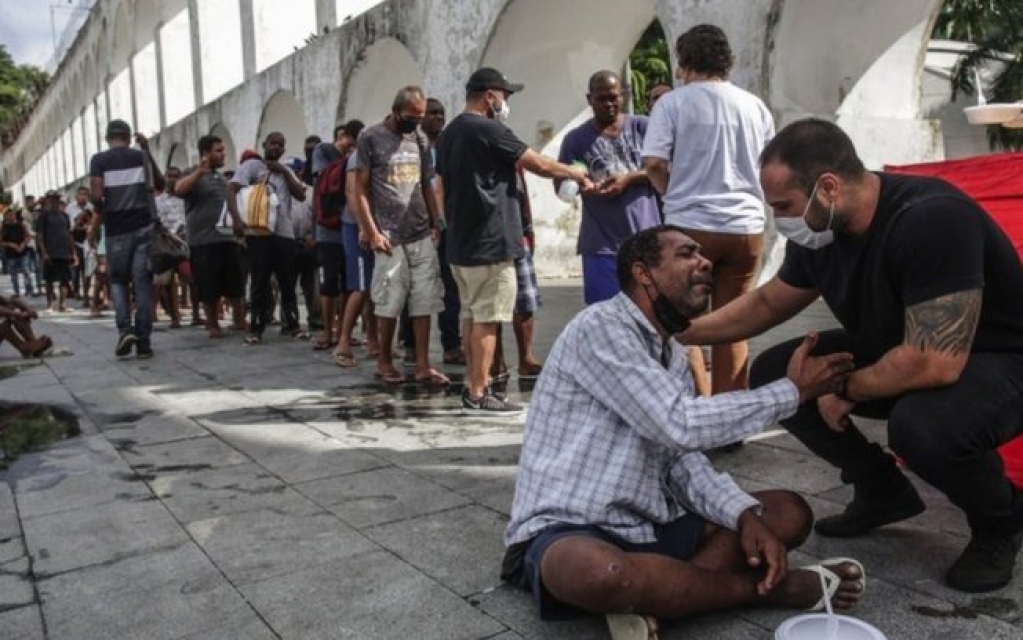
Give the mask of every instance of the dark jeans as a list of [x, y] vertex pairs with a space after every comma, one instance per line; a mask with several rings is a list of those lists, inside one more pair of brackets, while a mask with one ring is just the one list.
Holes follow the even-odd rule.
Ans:
[[297, 302], [294, 240], [277, 236], [246, 236], [247, 252], [251, 281], [251, 300], [250, 317], [251, 333], [261, 336], [265, 331], [267, 319], [272, 315], [272, 297], [270, 289], [271, 275], [276, 276], [280, 292], [282, 313], [282, 331], [296, 331], [299, 327], [299, 318]]
[[[857, 404], [852, 415], [888, 420], [889, 446], [911, 470], [940, 491], [965, 512], [972, 529], [1004, 533], [1018, 531], [1023, 525], [1023, 494], [1008, 481], [997, 448], [1023, 433], [1023, 353], [972, 353], [958, 382], [950, 386], [909, 392], [897, 397]], [[882, 497], [899, 472], [892, 457], [852, 426], [842, 433], [831, 430], [820, 415], [815, 401], [803, 404], [793, 416], [780, 422], [785, 428], [817, 455], [841, 470], [843, 482], [854, 484], [860, 495]], [[784, 376], [790, 356], [802, 338], [776, 345], [758, 357], [751, 368], [751, 387], [757, 387]], [[815, 354], [852, 351], [860, 368], [872, 363], [872, 359], [842, 330], [822, 332]]]
[[[143, 229], [123, 234], [106, 237], [106, 255], [110, 279], [111, 295], [115, 311], [116, 324], [120, 335], [133, 331], [143, 347], [149, 347], [152, 328], [153, 310], [151, 301], [153, 278], [150, 268], [149, 253], [153, 227], [149, 226]], [[132, 325], [129, 283], [133, 286], [135, 297], [135, 323]]]
[[302, 292], [307, 314], [307, 323], [311, 326], [321, 324], [320, 315], [318, 284], [317, 279], [317, 269], [318, 265], [315, 251], [299, 241], [295, 241], [295, 266], [298, 285]]

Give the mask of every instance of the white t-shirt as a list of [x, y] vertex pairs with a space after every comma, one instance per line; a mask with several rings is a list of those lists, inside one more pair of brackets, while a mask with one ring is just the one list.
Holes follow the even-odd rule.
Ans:
[[774, 134], [773, 117], [762, 100], [726, 81], [699, 81], [678, 88], [664, 95], [657, 103], [649, 119], [642, 156], [669, 160], [671, 168], [664, 203], [665, 222], [692, 229], [719, 233], [748, 234], [762, 233], [765, 225], [765, 206], [759, 180], [758, 155]]

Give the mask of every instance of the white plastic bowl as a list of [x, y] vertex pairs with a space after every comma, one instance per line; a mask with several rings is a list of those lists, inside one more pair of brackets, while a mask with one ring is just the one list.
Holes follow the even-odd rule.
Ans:
[[[828, 640], [827, 631], [828, 614], [819, 613], [798, 615], [783, 622], [776, 631], [775, 640]], [[869, 624], [858, 619], [842, 615], [835, 615], [838, 622], [838, 631], [834, 638], [836, 640], [887, 640], [885, 635], [881, 631]]]
[[975, 125], [984, 125], [1001, 124], [1005, 122], [1011, 121], [1023, 115], [1023, 104], [1019, 103], [999, 103], [997, 104], [977, 105], [964, 108], [964, 112], [969, 123]]
[[1007, 128], [1014, 129], [1023, 129], [1023, 114], [1013, 120], [1006, 122], [1002, 123], [1002, 126]]

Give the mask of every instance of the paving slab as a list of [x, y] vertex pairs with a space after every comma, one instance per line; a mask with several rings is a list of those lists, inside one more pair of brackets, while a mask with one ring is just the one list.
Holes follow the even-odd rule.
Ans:
[[213, 469], [229, 467], [249, 462], [248, 458], [229, 445], [214, 436], [205, 436], [188, 440], [157, 444], [132, 446], [123, 450], [124, 457], [134, 469], [147, 474], [173, 474], [185, 470]]
[[101, 435], [69, 439], [44, 451], [24, 455], [7, 475], [15, 488], [20, 516], [24, 519], [122, 500], [141, 500], [151, 497], [151, 493], [117, 453], [112, 444]]
[[286, 514], [263, 509], [191, 522], [187, 528], [195, 541], [235, 585], [264, 580], [296, 571], [311, 569], [350, 556], [379, 548], [367, 538], [326, 512], [316, 512], [305, 515]]
[[181, 522], [187, 523], [212, 517], [263, 509], [298, 515], [317, 512], [321, 510], [263, 468], [250, 463], [218, 469], [190, 471], [158, 476], [150, 481], [153, 490], [169, 511]]
[[0, 484], [0, 540], [10, 539], [21, 535], [21, 527], [12, 489], [9, 483], [4, 482]]
[[220, 627], [241, 627], [258, 621], [258, 617], [194, 544], [184, 544], [177, 548], [127, 558], [117, 563], [62, 574], [40, 582], [43, 611], [51, 639], [110, 638], [176, 638], [186, 635], [199, 635], [203, 632]]
[[121, 560], [160, 549], [180, 546], [188, 541], [187, 535], [177, 524], [162, 504], [154, 499], [142, 502], [124, 500], [25, 519], [23, 523], [26, 543], [33, 560], [33, 569], [37, 576], [51, 575], [92, 565], [115, 564]]
[[343, 559], [311, 570], [291, 573], [276, 579], [240, 586], [241, 590], [256, 609], [260, 611], [276, 632], [286, 638], [308, 638], [398, 640], [450, 640], [454, 638], [486, 638], [507, 630], [504, 626], [454, 594], [442, 588], [418, 571], [386, 551], [374, 551]]
[[0, 565], [0, 611], [11, 609], [24, 606], [35, 605], [34, 585], [32, 580], [29, 561], [27, 557]]
[[7, 564], [28, 556], [24, 544], [24, 540], [19, 531], [18, 536], [0, 538], [0, 568], [2, 568]]
[[502, 536], [508, 519], [487, 509], [473, 505], [423, 516], [365, 530], [366, 535], [450, 589], [463, 596], [479, 593], [500, 584], [499, 573], [504, 550]]
[[313, 501], [335, 514], [348, 524], [360, 529], [387, 522], [403, 522], [420, 515], [441, 511], [468, 504], [469, 499], [404, 470], [392, 467], [299, 484], [296, 489]]
[[47, 637], [44, 634], [41, 614], [38, 605], [30, 605], [0, 612], [0, 629], [4, 638], [11, 640], [43, 640]]

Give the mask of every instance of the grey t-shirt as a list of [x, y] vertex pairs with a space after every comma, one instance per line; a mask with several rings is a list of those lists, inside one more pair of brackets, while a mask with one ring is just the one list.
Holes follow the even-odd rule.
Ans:
[[421, 184], [423, 180], [432, 180], [434, 175], [433, 161], [424, 137], [417, 132], [409, 135], [400, 135], [391, 131], [382, 123], [365, 129], [359, 137], [357, 145], [357, 171], [370, 171], [370, 207], [379, 228], [388, 238], [392, 244], [403, 244], [418, 241], [430, 234], [431, 223]]
[[[269, 172], [268, 183], [273, 189], [279, 201], [277, 217], [273, 234], [281, 237], [294, 239], [293, 223], [291, 218], [292, 198], [287, 179], [283, 174], [271, 173], [264, 162], [253, 157], [238, 167], [230, 183], [246, 186], [259, 184]], [[284, 170], [294, 175], [289, 168], [285, 166]]]
[[227, 235], [216, 231], [216, 225], [223, 211], [228, 192], [226, 179], [218, 172], [214, 171], [205, 174], [199, 179], [185, 198], [186, 234], [190, 246], [199, 246], [234, 241], [233, 235]]

